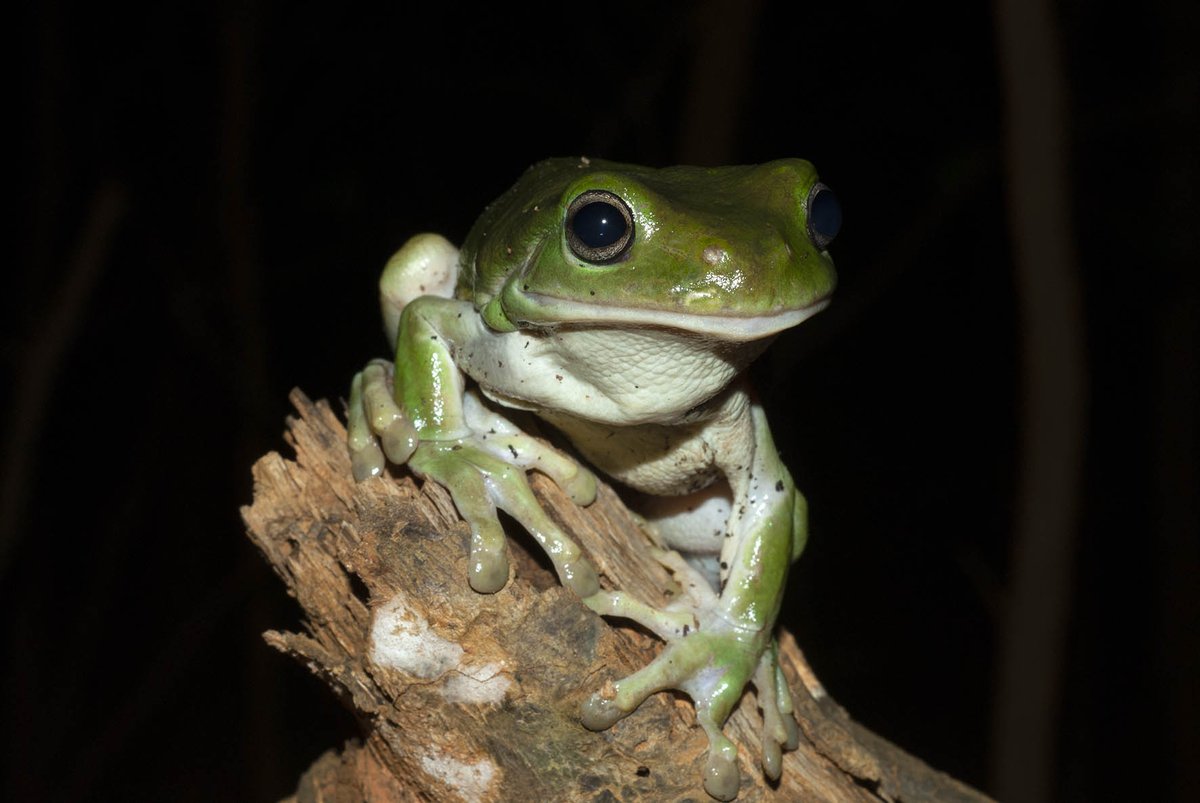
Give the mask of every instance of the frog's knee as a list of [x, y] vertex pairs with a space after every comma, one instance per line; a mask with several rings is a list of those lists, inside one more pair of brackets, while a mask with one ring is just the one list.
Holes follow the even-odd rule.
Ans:
[[379, 285], [381, 307], [390, 342], [394, 344], [400, 315], [404, 308], [415, 299], [426, 295], [453, 298], [458, 276], [458, 249], [439, 234], [423, 233], [412, 237], [390, 258], [381, 275]]

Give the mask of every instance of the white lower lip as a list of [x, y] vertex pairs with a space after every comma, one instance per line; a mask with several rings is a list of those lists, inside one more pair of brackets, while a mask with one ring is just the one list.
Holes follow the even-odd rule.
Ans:
[[574, 301], [536, 293], [526, 293], [526, 298], [544, 308], [554, 310], [557, 320], [530, 322], [540, 325], [553, 325], [561, 323], [592, 324], [611, 324], [616, 323], [640, 327], [662, 327], [716, 337], [726, 341], [751, 341], [770, 336], [797, 325], [826, 307], [830, 300], [823, 299], [803, 308], [763, 316], [743, 317], [704, 315], [634, 308], [619, 308]]

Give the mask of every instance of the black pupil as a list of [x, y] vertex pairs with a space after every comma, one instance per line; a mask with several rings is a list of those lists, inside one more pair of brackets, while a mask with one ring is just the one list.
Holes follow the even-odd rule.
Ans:
[[823, 238], [828, 242], [836, 236], [842, 224], [842, 212], [840, 204], [832, 191], [827, 189], [820, 189], [811, 200], [808, 214], [809, 224], [812, 231]]
[[572, 223], [575, 234], [584, 245], [596, 249], [603, 248], [620, 240], [626, 232], [627, 226], [624, 216], [613, 204], [602, 201], [594, 201], [583, 206], [575, 213]]

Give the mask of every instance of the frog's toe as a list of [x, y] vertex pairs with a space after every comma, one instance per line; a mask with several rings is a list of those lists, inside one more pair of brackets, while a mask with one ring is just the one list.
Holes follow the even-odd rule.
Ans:
[[599, 591], [583, 600], [590, 609], [603, 616], [627, 618], [639, 624], [653, 632], [666, 642], [685, 637], [689, 632], [697, 629], [697, 619], [690, 610], [666, 610], [655, 608], [644, 603], [626, 592], [614, 591]]
[[472, 486], [460, 487], [451, 493], [456, 504], [471, 527], [471, 533], [468, 578], [470, 586], [478, 593], [496, 593], [504, 587], [509, 578], [509, 565], [506, 548], [506, 538], [494, 508], [480, 488]]
[[[352, 390], [351, 408], [359, 407], [369, 429], [381, 442], [383, 451], [391, 462], [401, 465], [409, 460], [419, 443], [418, 433], [395, 400], [391, 385], [391, 365], [381, 360], [374, 360], [356, 377]], [[355, 398], [355, 386], [359, 386], [357, 402]]]
[[351, 457], [353, 475], [356, 481], [362, 481], [370, 477], [381, 474], [385, 466], [384, 455], [380, 448], [378, 440], [372, 431], [368, 420], [363, 391], [364, 372], [360, 372], [353, 378], [347, 410], [348, 424], [347, 423], [348, 445]]
[[357, 449], [351, 449], [351, 461], [352, 473], [355, 480], [360, 482], [371, 477], [378, 476], [383, 472], [385, 465], [384, 454], [376, 443], [372, 442]]
[[447, 444], [423, 443], [413, 456], [410, 465], [414, 472], [427, 479], [432, 479], [449, 491], [456, 507], [471, 529], [469, 545], [468, 578], [471, 588], [480, 593], [494, 593], [502, 589], [508, 579], [509, 567], [506, 551], [506, 539], [488, 483], [479, 468], [462, 456], [469, 451], [455, 442]]
[[[696, 690], [689, 692], [696, 702], [697, 720], [708, 737], [708, 757], [704, 778], [704, 789], [715, 799], [726, 801], [734, 799], [737, 795], [740, 784], [736, 745], [723, 733], [722, 726], [741, 693], [731, 694], [732, 686], [726, 687], [723, 682], [718, 682], [719, 689], [714, 687], [706, 696]], [[722, 681], [733, 679], [726, 677]]]
[[721, 801], [729, 801], [736, 798], [740, 785], [740, 780], [736, 757], [731, 757], [721, 752], [710, 750], [708, 761], [705, 771], [703, 786], [708, 794]]
[[[488, 489], [494, 504], [517, 520], [539, 544], [551, 561], [561, 582], [581, 598], [585, 599], [600, 590], [598, 576], [579, 546], [551, 519], [535, 498], [523, 471], [500, 464], [489, 471]], [[489, 462], [478, 458], [482, 466]]]
[[762, 764], [765, 775], [773, 781], [780, 778], [782, 767], [782, 750], [780, 744], [764, 733], [762, 743]]
[[561, 478], [555, 478], [557, 482], [575, 503], [581, 506], [589, 506], [595, 501], [597, 493], [597, 482], [593, 473], [582, 466], [575, 466], [575, 472], [572, 476]]
[[598, 592], [600, 588], [599, 579], [595, 569], [587, 559], [580, 555], [576, 559], [563, 561], [557, 569], [563, 584], [572, 590], [580, 597], [585, 600]]
[[468, 576], [469, 583], [475, 592], [487, 594], [498, 592], [507, 583], [509, 572], [509, 565], [505, 555], [481, 549], [477, 551], [473, 550], [470, 557], [470, 564]]
[[401, 465], [408, 461], [419, 443], [419, 438], [416, 430], [406, 417], [401, 415], [394, 418], [383, 430], [380, 434], [380, 439], [383, 451], [391, 462]]
[[598, 691], [586, 700], [581, 707], [581, 723], [590, 730], [597, 731], [606, 730], [629, 713], [618, 708], [614, 700], [603, 696], [603, 693]]
[[783, 748], [788, 751], [792, 751], [797, 749], [799, 745], [799, 728], [794, 718], [790, 714], [783, 717], [783, 722], [787, 736], [783, 744]]
[[793, 708], [791, 696], [784, 676], [778, 665], [776, 644], [772, 644], [760, 657], [754, 680], [758, 701], [763, 716], [762, 735], [762, 764], [765, 774], [772, 779], [778, 779], [781, 771], [783, 750], [793, 750], [798, 746], [799, 735], [795, 720], [791, 715]]
[[[697, 641], [682, 639], [671, 643], [650, 663], [619, 681], [607, 683], [585, 702], [581, 715], [586, 727], [593, 730], [605, 729], [635, 710], [650, 695], [666, 689], [681, 689], [695, 700], [700, 699], [689, 681], [694, 676], [701, 673], [710, 658], [704, 647]], [[597, 595], [597, 599], [607, 595]]]

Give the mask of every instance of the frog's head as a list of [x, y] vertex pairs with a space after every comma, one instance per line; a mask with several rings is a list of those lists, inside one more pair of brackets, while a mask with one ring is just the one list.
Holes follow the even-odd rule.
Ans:
[[841, 213], [833, 193], [820, 183], [812, 164], [795, 158], [760, 165], [713, 168], [679, 167], [656, 169], [591, 160], [553, 159], [532, 166], [511, 190], [488, 208], [467, 237], [462, 254], [464, 292], [470, 292], [488, 324], [499, 331], [570, 324], [589, 326], [665, 327], [736, 343], [764, 338], [795, 325], [822, 308], [835, 286], [835, 272], [826, 248], [840, 225]]

